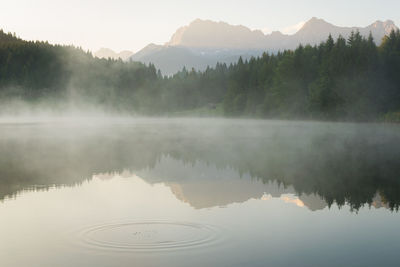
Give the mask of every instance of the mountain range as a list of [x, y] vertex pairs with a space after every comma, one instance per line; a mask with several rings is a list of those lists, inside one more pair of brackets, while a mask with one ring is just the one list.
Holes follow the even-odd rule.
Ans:
[[216, 22], [208, 20], [196, 19], [188, 25], [180, 28], [173, 34], [169, 42], [163, 45], [149, 44], [141, 50], [136, 53], [129, 56], [129, 52], [122, 55], [116, 53], [110, 50], [103, 49], [95, 53], [96, 56], [103, 57], [121, 58], [125, 60], [139, 61], [147, 64], [152, 63], [166, 75], [171, 75], [181, 70], [184, 66], [188, 69], [204, 70], [209, 66], [214, 66], [217, 62], [229, 64], [237, 61], [240, 56], [247, 59], [253, 56], [259, 56], [264, 52], [274, 53], [287, 49], [295, 49], [299, 44], [308, 45], [316, 45], [326, 40], [330, 33], [335, 40], [340, 35], [347, 39], [352, 32], [359, 31], [362, 36], [367, 36], [371, 33], [376, 43], [379, 45], [383, 37], [392, 31], [398, 29], [392, 20], [381, 21], [377, 21], [366, 27], [342, 27], [336, 26], [321, 19], [313, 17], [303, 25], [301, 29], [292, 35], [283, 34], [277, 30], [269, 34], [265, 34], [260, 30], [253, 30], [241, 25], [233, 25], [223, 22]]
[[100, 49], [94, 53], [95, 56], [99, 58], [106, 58], [117, 59], [128, 60], [134, 53], [131, 51], [125, 50], [118, 53], [108, 48], [102, 48]]

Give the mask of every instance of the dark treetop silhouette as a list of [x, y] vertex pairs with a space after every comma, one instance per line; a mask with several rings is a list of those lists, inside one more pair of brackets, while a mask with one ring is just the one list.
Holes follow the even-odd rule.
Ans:
[[398, 30], [385, 37], [378, 48], [372, 37], [364, 38], [357, 32], [353, 32], [347, 40], [340, 36], [336, 41], [331, 37], [317, 46], [301, 45], [293, 51], [288, 50], [274, 54], [263, 54], [261, 57], [243, 61], [241, 57], [237, 63], [229, 65], [219, 64], [202, 72], [184, 69], [170, 77], [163, 77], [152, 64], [147, 66], [140, 63], [95, 58], [90, 54], [74, 47], [56, 46], [41, 42], [29, 42], [21, 40], [13, 35], [0, 32], [0, 98], [3, 111], [7, 108], [11, 99], [24, 100], [34, 106], [48, 105], [62, 109], [72, 103], [76, 106], [86, 107], [91, 105], [106, 110], [116, 112], [122, 111], [147, 115], [159, 115], [201, 108], [215, 109], [214, 114], [230, 116], [243, 116], [273, 118], [296, 118], [342, 120], [397, 120], [400, 107], [400, 34]]

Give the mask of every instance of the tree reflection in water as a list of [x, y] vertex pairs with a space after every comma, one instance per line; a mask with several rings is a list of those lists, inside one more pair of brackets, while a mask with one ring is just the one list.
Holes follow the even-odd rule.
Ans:
[[[231, 182], [221, 180], [217, 170], [222, 170], [230, 175], [247, 178], [243, 183], [250, 184], [254, 178], [266, 184], [273, 182], [284, 191], [290, 189], [305, 200], [309, 196], [318, 196], [330, 206], [335, 203], [340, 206], [347, 204], [353, 210], [357, 210], [366, 205], [384, 206], [392, 210], [398, 210], [400, 201], [400, 136], [399, 127], [394, 125], [271, 121], [200, 119], [152, 119], [148, 120], [120, 121], [118, 123], [78, 124], [1, 124], [0, 151], [0, 199], [14, 196], [23, 190], [47, 188], [53, 186], [77, 185], [95, 174], [128, 171], [135, 173], [148, 173], [161, 164], [167, 165], [157, 175], [143, 176], [149, 183], [161, 181], [175, 186], [190, 183], [199, 188], [204, 184], [201, 176], [207, 168], [214, 170], [207, 172], [207, 183], [216, 190], [216, 194]], [[194, 179], [179, 178], [179, 170], [184, 170]], [[232, 195], [237, 197], [237, 201], [241, 202], [240, 191]]]

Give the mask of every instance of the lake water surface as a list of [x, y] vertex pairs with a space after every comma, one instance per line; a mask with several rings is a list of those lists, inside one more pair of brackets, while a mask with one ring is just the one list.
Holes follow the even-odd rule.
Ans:
[[59, 121], [3, 120], [0, 124], [0, 267], [119, 266], [400, 266], [400, 215], [397, 211], [400, 203], [400, 127], [396, 125], [211, 119], [158, 119], [70, 120]]

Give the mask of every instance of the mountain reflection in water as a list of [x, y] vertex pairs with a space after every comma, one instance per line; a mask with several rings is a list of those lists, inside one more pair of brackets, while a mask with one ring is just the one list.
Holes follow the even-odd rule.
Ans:
[[243, 202], [253, 198], [264, 199], [272, 197], [314, 210], [320, 210], [335, 203], [339, 206], [349, 205], [352, 210], [357, 210], [366, 205], [397, 210], [400, 202], [400, 127], [393, 125], [334, 123], [229, 120], [189, 119], [153, 119], [101, 123], [27, 124], [1, 124], [0, 149], [0, 199], [14, 197], [28, 190], [40, 190], [52, 187], [77, 185], [93, 177], [112, 177], [116, 174], [128, 176], [137, 175], [150, 184], [163, 183], [170, 188], [176, 198], [198, 209]]

